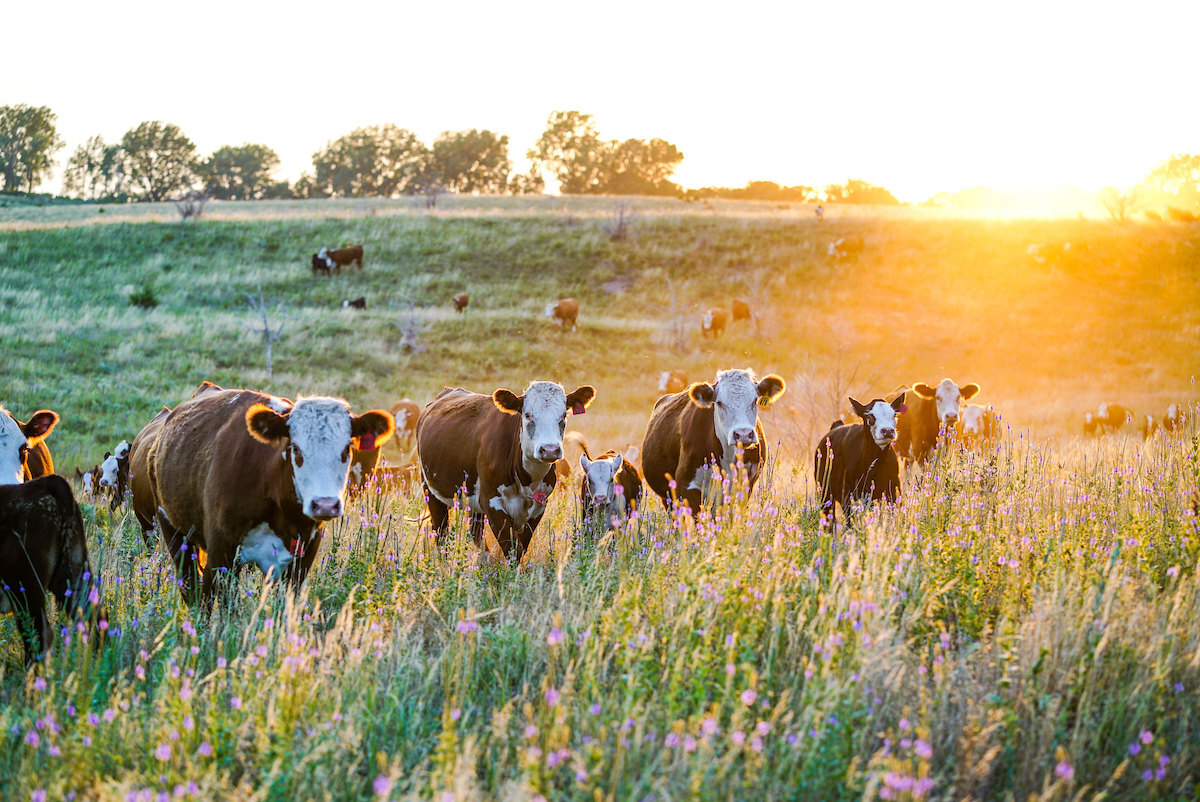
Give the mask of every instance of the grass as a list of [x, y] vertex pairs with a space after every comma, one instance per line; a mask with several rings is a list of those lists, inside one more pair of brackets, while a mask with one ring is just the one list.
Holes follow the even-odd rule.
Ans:
[[[22, 417], [45, 405], [64, 416], [51, 438], [60, 472], [135, 433], [161, 404], [178, 404], [202, 379], [281, 392], [338, 392], [360, 410], [455, 383], [482, 390], [544, 378], [593, 383], [600, 391], [587, 416], [571, 420], [598, 448], [640, 441], [659, 369], [680, 364], [696, 378], [736, 364], [782, 373], [793, 388], [764, 420], [777, 457], [754, 494], [687, 529], [652, 503], [632, 525], [594, 535], [580, 529], [570, 493], [556, 493], [523, 567], [479, 565], [460, 524], [451, 548], [438, 552], [421, 527], [418, 494], [363, 494], [331, 528], [301, 598], [293, 599], [245, 571], [229, 605], [205, 620], [182, 605], [163, 551], [146, 552], [131, 513], [82, 500], [93, 563], [103, 578], [114, 632], [99, 649], [64, 631], [39, 671], [25, 673], [13, 624], [0, 622], [0, 799], [110, 799], [168, 796], [213, 799], [944, 799], [1191, 798], [1197, 791], [1200, 586], [1200, 439], [1194, 425], [1175, 437], [1079, 439], [1078, 412], [1108, 398], [1140, 411], [1191, 398], [1197, 322], [1196, 231], [1183, 227], [869, 216], [818, 224], [788, 210], [642, 211], [630, 243], [608, 241], [600, 207], [491, 213], [480, 206], [458, 213], [289, 217], [180, 223], [14, 225], [0, 240], [0, 307], [6, 406]], [[908, 380], [978, 380], [1010, 426], [995, 452], [949, 454], [923, 475], [906, 477], [903, 505], [864, 512], [851, 530], [819, 530], [810, 479], [811, 431], [833, 414], [813, 391], [879, 395]], [[672, 352], [663, 321], [665, 277], [681, 288], [679, 304], [698, 309], [759, 289], [763, 334], [737, 329], [715, 345], [692, 335], [686, 353]], [[273, 380], [267, 381], [243, 296], [258, 289], [288, 306]], [[366, 242], [367, 270], [313, 280], [304, 259], [320, 243]], [[562, 293], [581, 299], [581, 332], [563, 336], [539, 315], [544, 301]], [[847, 232], [868, 244], [858, 264], [830, 263], [822, 244]], [[420, 354], [395, 348], [410, 299], [427, 328]], [[1073, 243], [1057, 261], [1038, 265], [1025, 252], [1029, 242]], [[160, 305], [143, 311], [127, 299], [150, 280]], [[475, 300], [464, 317], [447, 310], [449, 297], [466, 288]], [[335, 302], [366, 294], [366, 313], [343, 312]]]

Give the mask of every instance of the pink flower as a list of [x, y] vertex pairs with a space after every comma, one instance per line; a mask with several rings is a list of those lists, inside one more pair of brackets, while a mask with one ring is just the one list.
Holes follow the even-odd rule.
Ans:
[[1152, 744], [1154, 737], [1152, 732], [1148, 730], [1143, 730], [1140, 734], [1139, 738], [1142, 744], [1147, 745]]
[[377, 796], [384, 796], [388, 794], [391, 784], [389, 778], [384, 775], [378, 775], [373, 782], [373, 790]]
[[159, 744], [155, 751], [155, 758], [164, 762], [171, 758], [172, 752], [170, 745], [164, 742]]
[[548, 706], [553, 707], [557, 706], [557, 705], [560, 700], [560, 694], [558, 690], [554, 688], [548, 688], [545, 693], [545, 699]]
[[919, 738], [914, 745], [914, 750], [919, 757], [925, 760], [931, 759], [933, 755], [931, 745]]
[[1062, 779], [1069, 781], [1073, 779], [1074, 774], [1074, 770], [1073, 766], [1065, 761], [1060, 761], [1055, 768], [1055, 774]]
[[198, 748], [198, 754], [204, 757], [208, 757], [213, 754], [213, 750], [209, 742], [205, 741], [200, 744]]
[[564, 638], [564, 634], [562, 630], [556, 627], [551, 630], [547, 637], [547, 641], [548, 645], [553, 646], [557, 645], [563, 642]]
[[746, 734], [741, 731], [735, 731], [731, 737], [733, 741], [736, 745], [741, 745], [745, 742], [746, 738]]
[[753, 704], [757, 698], [757, 694], [755, 690], [751, 689], [744, 690], [740, 696], [742, 703], [748, 706]]
[[471, 620], [460, 620], [457, 625], [458, 632], [462, 634], [466, 634], [474, 631], [478, 629], [478, 622]]
[[240, 697], [235, 695], [230, 700], [229, 706], [233, 709], [240, 710], [243, 706], [242, 701]]

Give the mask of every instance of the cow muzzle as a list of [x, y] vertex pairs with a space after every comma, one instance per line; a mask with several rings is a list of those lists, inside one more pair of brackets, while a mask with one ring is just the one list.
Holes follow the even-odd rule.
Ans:
[[553, 444], [548, 445], [542, 445], [537, 448], [537, 459], [548, 462], [557, 460], [562, 457], [562, 449], [561, 445]]
[[756, 431], [752, 428], [735, 429], [731, 434], [732, 445], [739, 447], [748, 447], [757, 443]]
[[342, 503], [340, 497], [328, 497], [316, 498], [312, 500], [310, 517], [316, 520], [330, 520], [341, 516], [342, 512]]

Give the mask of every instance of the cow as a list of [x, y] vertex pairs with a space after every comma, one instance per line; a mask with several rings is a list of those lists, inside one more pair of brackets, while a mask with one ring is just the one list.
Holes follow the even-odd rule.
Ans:
[[729, 477], [739, 461], [744, 465], [751, 492], [767, 459], [767, 447], [758, 413], [759, 407], [766, 408], [785, 392], [785, 382], [774, 373], [758, 380], [751, 370], [732, 369], [718, 372], [714, 384], [695, 382], [686, 391], [662, 396], [656, 401], [641, 448], [643, 473], [646, 482], [670, 511], [674, 497], [689, 507], [692, 514], [700, 512], [702, 495], [714, 468]]
[[345, 300], [341, 303], [343, 308], [352, 309], [359, 311], [365, 310], [367, 307], [365, 296], [361, 296], [351, 300]]
[[714, 307], [707, 310], [701, 318], [702, 337], [706, 338], [710, 336], [717, 338], [722, 334], [727, 324], [728, 318], [728, 313], [723, 307]]
[[107, 615], [100, 605], [99, 582], [89, 563], [83, 520], [69, 484], [62, 476], [49, 475], [19, 484], [0, 485], [0, 614], [14, 613], [21, 633], [26, 666], [39, 659], [52, 641], [53, 631], [47, 616], [46, 597], [50, 592], [57, 598], [60, 609], [71, 619], [87, 621], [103, 630], [107, 629]]
[[1187, 422], [1187, 410], [1186, 406], [1175, 403], [1171, 403], [1167, 407], [1162, 419], [1162, 427], [1164, 431], [1173, 433], [1181, 429]]
[[861, 236], [852, 235], [840, 238], [830, 243], [827, 249], [827, 255], [837, 260], [842, 261], [853, 259], [857, 259], [861, 254], [864, 248], [864, 242]]
[[686, 389], [689, 383], [687, 374], [684, 371], [676, 369], [661, 373], [659, 379], [658, 391], [660, 395], [670, 393], [677, 393]]
[[991, 406], [985, 407], [978, 404], [970, 404], [963, 407], [961, 415], [955, 424], [956, 438], [959, 442], [968, 447], [985, 448], [992, 446], [998, 441], [1000, 435], [999, 424], [1000, 417]]
[[573, 332], [577, 330], [577, 320], [579, 308], [579, 302], [573, 298], [564, 298], [555, 303], [550, 303], [545, 306], [544, 315], [565, 331], [567, 325], [569, 324]]
[[395, 444], [399, 445], [404, 442], [403, 448], [407, 450], [407, 444], [416, 433], [420, 412], [420, 408], [418, 404], [410, 399], [404, 398], [392, 405], [390, 410], [394, 417], [396, 424]]
[[1159, 424], [1153, 414], [1145, 414], [1140, 417], [1139, 430], [1144, 440], [1149, 438], [1156, 434], [1159, 429]]
[[1084, 435], [1101, 435], [1118, 432], [1129, 421], [1133, 420], [1133, 413], [1122, 405], [1104, 402], [1099, 404], [1096, 413], [1085, 413], [1084, 420]]
[[321, 271], [327, 274], [331, 272], [340, 273], [341, 268], [354, 263], [361, 270], [363, 266], [363, 245], [353, 245], [331, 250], [326, 247], [322, 247], [319, 252], [313, 255], [312, 264], [314, 273]]
[[898, 419], [896, 445], [899, 455], [907, 463], [915, 462], [922, 465], [928, 460], [938, 442], [939, 434], [952, 432], [957, 421], [961, 402], [973, 398], [980, 390], [979, 384], [971, 383], [960, 387], [949, 378], [945, 378], [935, 388], [923, 382], [915, 382], [907, 394], [907, 411]]
[[76, 468], [75, 473], [85, 494], [98, 496], [104, 494], [109, 495], [109, 507], [113, 512], [123, 503], [128, 485], [130, 442], [122, 440], [112, 452], [105, 452], [103, 460], [86, 471]]
[[35, 412], [26, 423], [22, 423], [10, 412], [0, 405], [0, 484], [18, 484], [24, 481], [53, 473], [53, 464], [49, 450], [44, 442], [59, 421], [57, 413], [45, 409]]
[[[149, 501], [155, 505], [155, 518], [163, 541], [176, 566], [181, 593], [190, 604], [198, 601], [198, 551], [206, 554], [200, 593], [206, 604], [213, 600], [218, 575], [254, 562], [267, 576], [284, 577], [298, 590], [310, 569], [320, 545], [324, 523], [342, 516], [352, 447], [368, 451], [383, 444], [394, 432], [394, 418], [382, 409], [354, 415], [345, 400], [327, 397], [300, 397], [296, 402], [250, 390], [222, 389], [206, 382], [190, 399], [146, 426], [159, 428], [156, 436], [146, 436]], [[139, 497], [137, 453], [135, 449], [134, 475], [135, 511], [145, 503]]]
[[580, 490], [580, 500], [585, 520], [597, 518], [606, 523], [615, 519], [626, 520], [640, 504], [643, 492], [643, 479], [635, 464], [616, 451], [607, 450], [593, 460], [585, 449], [579, 459], [583, 474]]
[[740, 297], [736, 297], [732, 299], [731, 309], [732, 313], [731, 317], [732, 321], [736, 323], [740, 320], [752, 320], [753, 318], [750, 305], [746, 300]]
[[360, 490], [375, 473], [379, 464], [381, 453], [381, 446], [371, 449], [360, 449], [356, 447], [351, 448], [350, 466], [347, 477], [348, 489], [352, 491]]
[[156, 441], [163, 423], [172, 411], [169, 407], [164, 406], [137, 434], [131, 444], [129, 458], [129, 485], [131, 492], [131, 507], [142, 531], [142, 536], [147, 548], [152, 549], [155, 543], [154, 530], [158, 505], [154, 493], [149, 474], [149, 449]]
[[482, 547], [483, 526], [486, 519], [506, 559], [520, 562], [543, 515], [558, 478], [552, 466], [562, 457], [567, 413], [583, 414], [596, 395], [593, 387], [585, 384], [568, 393], [558, 383], [534, 380], [520, 397], [508, 389], [498, 389], [489, 396], [458, 388], [445, 388], [423, 409], [416, 433], [422, 480], [433, 530], [443, 544], [449, 529], [449, 512], [460, 492], [466, 495], [465, 506], [471, 517], [471, 533], [476, 547]]
[[840, 504], [848, 521], [852, 503], [884, 500], [895, 502], [900, 498], [899, 462], [893, 444], [897, 436], [897, 420], [905, 403], [905, 393], [901, 393], [889, 403], [877, 398], [865, 405], [849, 398], [853, 411], [862, 419], [862, 423], [844, 424], [840, 419], [833, 422], [830, 429], [818, 445], [814, 457], [814, 478], [820, 493], [823, 522], [834, 522], [835, 504]]
[[469, 306], [469, 297], [468, 293], [464, 292], [458, 294], [453, 297], [452, 301], [456, 312], [461, 313]]

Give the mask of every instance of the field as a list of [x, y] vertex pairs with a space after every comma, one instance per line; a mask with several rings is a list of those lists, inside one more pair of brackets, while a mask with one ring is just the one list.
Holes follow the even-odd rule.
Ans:
[[[410, 397], [423, 403], [442, 385], [521, 390], [533, 378], [598, 388], [588, 415], [570, 420], [596, 449], [640, 443], [661, 370], [680, 367], [695, 381], [730, 366], [782, 374], [789, 392], [762, 417], [777, 458], [750, 500], [730, 486], [731, 503], [690, 527], [650, 503], [639, 520], [612, 532], [583, 532], [570, 493], [557, 492], [523, 567], [480, 565], [462, 532], [440, 553], [420, 525], [420, 494], [365, 494], [328, 531], [317, 566], [298, 600], [244, 572], [234, 601], [208, 618], [182, 605], [162, 547], [147, 553], [130, 513], [82, 500], [93, 564], [103, 578], [114, 631], [98, 649], [66, 631], [38, 671], [25, 673], [14, 625], [0, 621], [0, 798], [397, 799], [1180, 799], [1198, 794], [1200, 667], [1200, 440], [1194, 424], [1175, 436], [1081, 438], [1080, 415], [1105, 400], [1159, 416], [1169, 402], [1195, 403], [1200, 333], [1200, 227], [1078, 221], [981, 219], [913, 210], [832, 210], [822, 224], [807, 207], [661, 200], [447, 198], [430, 210], [405, 201], [221, 204], [184, 223], [171, 206], [0, 208], [0, 325], [4, 405], [22, 419], [43, 406], [63, 416], [50, 439], [59, 473], [87, 464], [207, 380], [282, 394], [341, 394], [358, 411]], [[906, 477], [902, 506], [868, 511], [834, 534], [817, 527], [810, 462], [816, 439], [852, 394], [863, 402], [913, 381], [946, 377], [981, 383], [980, 401], [1002, 410], [1007, 436], [994, 452], [945, 454], [930, 471]], [[321, 244], [364, 243], [366, 270], [313, 278], [307, 259]], [[748, 297], [759, 315], [716, 342], [699, 338], [700, 311]], [[540, 314], [545, 303], [568, 294], [581, 300], [580, 331], [562, 333]], [[272, 325], [284, 323], [268, 377], [260, 323], [246, 298], [261, 293]], [[831, 259], [828, 243], [856, 235], [865, 243], [858, 259]], [[455, 315], [448, 299], [463, 290], [473, 297], [467, 314]], [[623, 237], [615, 237], [618, 206], [633, 214]], [[339, 305], [364, 295], [365, 313]]]

